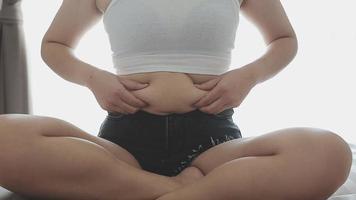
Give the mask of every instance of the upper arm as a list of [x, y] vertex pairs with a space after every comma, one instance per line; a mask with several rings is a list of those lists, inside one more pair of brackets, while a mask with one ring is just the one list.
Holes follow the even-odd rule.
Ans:
[[62, 4], [59, 9], [56, 15], [49, 28], [45, 34], [42, 42], [56, 42], [72, 48], [75, 48], [83, 34], [99, 20], [102, 14], [98, 9], [96, 4], [96, 0], [63, 0]]
[[243, 0], [241, 7], [241, 13], [250, 21], [255, 25], [262, 34], [264, 40], [266, 44], [270, 43], [274, 40], [283, 37], [296, 37], [296, 35], [291, 24], [290, 23], [288, 18], [280, 1], [281, 0]]

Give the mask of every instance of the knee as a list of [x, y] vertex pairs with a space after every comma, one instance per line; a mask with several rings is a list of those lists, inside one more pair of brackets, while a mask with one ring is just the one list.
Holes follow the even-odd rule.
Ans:
[[4, 133], [5, 127], [6, 125], [9, 121], [9, 114], [1, 114], [0, 117], [0, 135]]
[[352, 151], [350, 147], [346, 141], [338, 134], [328, 130], [312, 128], [306, 128], [299, 132], [299, 148], [304, 149], [307, 154], [317, 161], [316, 164], [319, 169], [321, 174], [324, 178], [324, 182], [334, 183], [335, 185], [330, 184], [328, 187], [333, 188], [337, 188], [341, 186], [347, 179], [349, 175], [351, 169], [352, 163]]
[[16, 163], [16, 155], [23, 152], [25, 146], [29, 145], [33, 145], [32, 141], [36, 140], [35, 135], [35, 131], [39, 126], [36, 124], [32, 124], [28, 123], [30, 119], [27, 114], [1, 114], [0, 117], [0, 173], [0, 177], [3, 173], [4, 168], [5, 169], [6, 165], [10, 166]]
[[327, 130], [322, 130], [322, 133], [319, 135], [317, 135], [315, 143], [318, 143], [320, 149], [324, 150], [324, 152], [321, 156], [321, 158], [324, 158], [327, 165], [325, 166], [329, 166], [331, 175], [335, 177], [336, 181], [340, 183], [340, 186], [346, 181], [349, 175], [351, 169], [353, 157], [352, 159], [352, 151], [350, 147], [346, 141], [338, 134]]

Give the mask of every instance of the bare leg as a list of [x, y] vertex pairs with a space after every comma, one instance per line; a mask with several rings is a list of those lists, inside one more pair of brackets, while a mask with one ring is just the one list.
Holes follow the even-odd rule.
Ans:
[[177, 176], [171, 177], [181, 183], [182, 187], [183, 185], [184, 187], [194, 183], [198, 180], [205, 176], [204, 175], [201, 170], [193, 166], [190, 166], [181, 171]]
[[[346, 179], [351, 166], [351, 151], [341, 139], [337, 136], [328, 132], [319, 135], [306, 132], [297, 132], [300, 131], [306, 131], [309, 129], [288, 129], [276, 132], [270, 135], [259, 136], [245, 143], [245, 146], [241, 145], [236, 154], [250, 152], [250, 156], [241, 157], [227, 162], [213, 169], [202, 178], [193, 184], [187, 186], [162, 196], [156, 200], [177, 200], [181, 199], [190, 200], [243, 200], [247, 199], [252, 200], [264, 199], [269, 200], [324, 200], [337, 190], [336, 189], [344, 183]], [[212, 151], [205, 156], [213, 160], [212, 155], [219, 151]], [[259, 150], [265, 149], [265, 152], [258, 152], [262, 156], [253, 155]], [[284, 141], [284, 147], [281, 146], [281, 141]], [[266, 149], [274, 150], [268, 153]]]
[[[83, 199], [88, 200], [93, 199], [118, 200], [132, 200], [154, 199], [164, 194], [181, 187], [181, 184], [168, 177], [151, 173], [132, 166], [119, 159], [102, 146], [88, 140], [77, 137], [72, 137], [71, 135], [77, 136], [81, 130], [61, 120], [56, 120], [50, 118], [27, 115], [15, 115], [0, 115], [0, 185], [14, 192], [33, 197], [56, 199], [73, 199], [78, 200]], [[54, 136], [67, 133], [69, 135], [64, 137]]]

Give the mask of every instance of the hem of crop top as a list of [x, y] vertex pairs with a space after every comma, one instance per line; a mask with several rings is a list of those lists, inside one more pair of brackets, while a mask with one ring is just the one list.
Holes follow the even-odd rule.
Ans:
[[197, 54], [171, 53], [173, 54], [155, 54], [143, 55], [129, 56], [121, 57], [117, 55], [112, 57], [114, 65], [118, 70], [126, 72], [144, 68], [151, 67], [156, 68], [153, 66], [160, 65], [159, 69], [169, 68], [169, 66], [175, 66], [179, 68], [183, 67], [187, 70], [190, 70], [187, 68], [192, 67], [194, 71], [208, 72], [215, 73], [220, 73], [226, 70], [231, 63], [230, 53], [224, 56], [217, 56]]
[[209, 69], [197, 66], [187, 65], [182, 66], [180, 65], [174, 66], [176, 65], [141, 65], [143, 66], [139, 66], [123, 69], [125, 68], [119, 68], [121, 69], [116, 68], [116, 73], [119, 75], [127, 75], [136, 73], [155, 72], [161, 71], [170, 72], [190, 73], [195, 74], [217, 75], [221, 75], [229, 70], [229, 67], [226, 67], [223, 69], [220, 68], [219, 70]]

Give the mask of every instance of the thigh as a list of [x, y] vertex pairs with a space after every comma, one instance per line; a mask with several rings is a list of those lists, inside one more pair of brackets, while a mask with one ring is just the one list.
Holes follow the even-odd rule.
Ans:
[[[75, 137], [80, 138], [93, 143], [102, 147], [114, 155], [120, 160], [125, 162], [137, 168], [141, 168], [136, 159], [125, 149], [116, 144], [102, 138], [92, 135], [88, 133], [71, 123], [57, 118], [45, 116], [30, 115], [26, 114], [4, 114], [0, 116], [0, 131], [1, 141], [22, 140], [27, 140], [30, 138], [34, 138], [42, 136], [49, 137]], [[5, 140], [7, 138], [10, 140]]]
[[301, 145], [303, 145], [303, 147], [307, 147], [309, 142], [318, 141], [313, 139], [319, 134], [323, 132], [323, 130], [311, 128], [304, 128], [291, 128], [274, 131], [258, 136], [239, 138], [230, 140], [220, 144], [216, 145], [205, 151], [198, 156], [193, 160], [191, 165], [199, 168], [206, 174], [218, 166], [230, 161], [240, 158], [250, 156], [265, 156], [274, 155], [292, 149], [303, 149]]

